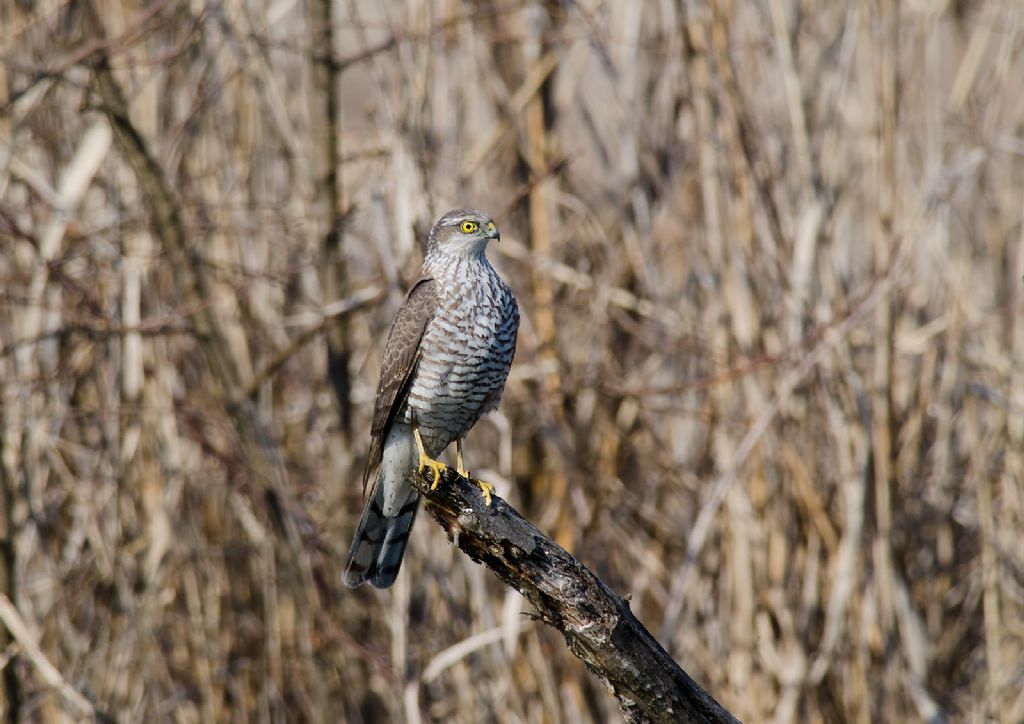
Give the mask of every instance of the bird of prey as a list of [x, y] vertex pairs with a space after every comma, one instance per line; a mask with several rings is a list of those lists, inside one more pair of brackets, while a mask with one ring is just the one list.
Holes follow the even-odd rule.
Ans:
[[[457, 210], [444, 213], [430, 232], [420, 277], [408, 292], [395, 317], [385, 347], [372, 420], [370, 449], [363, 477], [363, 490], [372, 481], [347, 559], [343, 581], [351, 588], [367, 581], [379, 589], [391, 586], [396, 578], [418, 509], [419, 495], [405, 480], [413, 470], [431, 469], [435, 488], [445, 466], [435, 459], [455, 440], [457, 444], [457, 469], [466, 478], [461, 441], [479, 418], [498, 406], [515, 351], [519, 319], [516, 298], [485, 257], [487, 243], [500, 237], [492, 218], [479, 210]], [[488, 506], [493, 487], [478, 481]]]

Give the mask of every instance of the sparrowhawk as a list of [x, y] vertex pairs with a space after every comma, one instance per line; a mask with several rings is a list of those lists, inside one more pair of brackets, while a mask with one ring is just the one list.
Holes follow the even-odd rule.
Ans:
[[[378, 588], [390, 587], [395, 581], [418, 509], [419, 497], [405, 478], [416, 469], [431, 468], [437, 486], [444, 465], [435, 460], [454, 439], [457, 443], [457, 468], [466, 477], [462, 454], [462, 440], [479, 418], [498, 406], [515, 351], [519, 319], [516, 298], [485, 257], [487, 242], [500, 239], [492, 218], [478, 210], [452, 210], [442, 216], [430, 232], [420, 277], [408, 292], [394, 319], [385, 347], [376, 396], [368, 458], [363, 476], [363, 490], [373, 480], [351, 545], [343, 581], [352, 588], [366, 581]], [[490, 505], [491, 486], [476, 480]]]

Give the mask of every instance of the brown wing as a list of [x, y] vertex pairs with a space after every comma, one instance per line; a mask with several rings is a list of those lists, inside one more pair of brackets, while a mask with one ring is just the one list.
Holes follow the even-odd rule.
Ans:
[[385, 438], [393, 420], [404, 403], [420, 357], [420, 343], [429, 320], [433, 317], [437, 303], [435, 283], [432, 278], [421, 278], [411, 288], [397, 313], [387, 339], [376, 393], [374, 414], [371, 429], [371, 441], [368, 458], [363, 478], [364, 493], [371, 474], [381, 463]]

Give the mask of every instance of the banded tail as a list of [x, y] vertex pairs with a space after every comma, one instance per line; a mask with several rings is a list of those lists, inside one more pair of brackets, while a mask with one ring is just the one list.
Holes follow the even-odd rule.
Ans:
[[368, 580], [375, 588], [388, 588], [395, 582], [418, 509], [419, 495], [410, 489], [410, 495], [392, 518], [386, 516], [383, 509], [383, 486], [377, 484], [373, 497], [369, 499], [365, 507], [350, 549], [344, 574], [344, 583], [350, 587], [355, 587]]
[[410, 428], [404, 425], [395, 425], [388, 437], [380, 467], [367, 499], [350, 548], [343, 576], [344, 584], [353, 588], [368, 580], [375, 588], [388, 588], [395, 582], [418, 510], [420, 496], [405, 480], [406, 475], [414, 469], [417, 456]]

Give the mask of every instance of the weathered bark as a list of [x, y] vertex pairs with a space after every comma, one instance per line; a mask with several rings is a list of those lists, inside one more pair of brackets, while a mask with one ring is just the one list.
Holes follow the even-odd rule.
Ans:
[[430, 490], [430, 480], [416, 473], [409, 482], [426, 497], [426, 508], [457, 546], [474, 560], [490, 568], [503, 582], [519, 591], [533, 606], [539, 618], [562, 633], [571, 652], [604, 681], [618, 701], [627, 722], [734, 722], [738, 721], [683, 671], [632, 613], [627, 602], [565, 550], [543, 534], [503, 500], [495, 496], [491, 508], [486, 508], [479, 488], [449, 468], [436, 489]]

